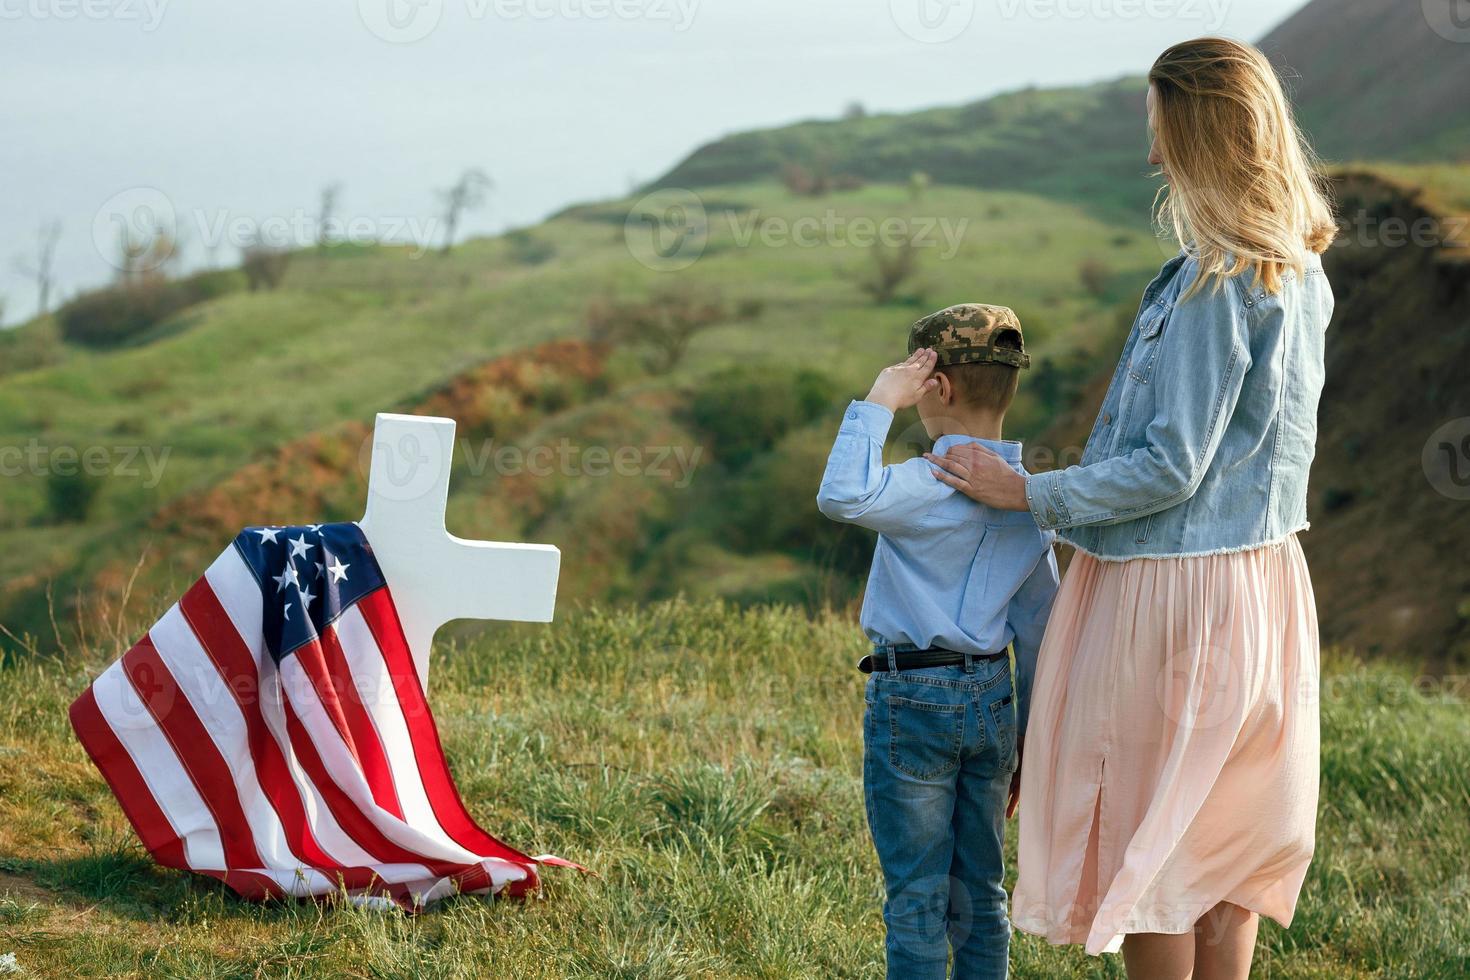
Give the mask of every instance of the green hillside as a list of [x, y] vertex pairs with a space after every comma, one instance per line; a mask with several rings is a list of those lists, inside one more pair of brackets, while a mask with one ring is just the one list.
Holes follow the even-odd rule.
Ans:
[[1263, 39], [1260, 45], [1286, 78], [1300, 120], [1322, 156], [1334, 160], [1366, 159], [1470, 162], [1470, 59], [1465, 42], [1470, 40], [1470, 22], [1465, 22], [1461, 0], [1314, 0]]
[[[419, 917], [299, 903], [248, 904], [231, 897], [217, 882], [161, 869], [146, 859], [105, 785], [67, 728], [65, 707], [105, 656], [8, 665], [0, 674], [0, 954], [13, 953], [23, 976], [437, 978], [491, 977], [683, 980], [690, 978], [864, 978], [882, 975], [881, 881], [864, 823], [861, 787], [862, 676], [851, 667], [862, 642], [850, 621], [784, 609], [738, 611], [720, 605], [673, 603], [613, 613], [594, 609], [561, 615], [555, 626], [502, 631], [434, 654], [432, 702], [453, 772], [470, 810], [488, 830], [534, 853], [552, 851], [592, 867], [600, 878], [548, 871], [548, 901], [520, 903], [462, 899]], [[1323, 690], [1323, 786], [1317, 850], [1292, 929], [1262, 923], [1258, 975], [1285, 980], [1448, 979], [1470, 972], [1470, 897], [1463, 859], [1470, 845], [1470, 711], [1454, 695], [1425, 691], [1408, 670], [1329, 657]], [[1119, 958], [1094, 959], [1018, 934], [1010, 963], [1021, 980], [1122, 977]], [[1008, 864], [1014, 882], [1016, 823], [1008, 823]]]
[[[276, 291], [235, 292], [188, 309], [129, 346], [95, 351], [52, 340], [42, 366], [12, 372], [0, 387], [0, 446], [39, 445], [42, 463], [0, 483], [0, 624], [47, 638], [116, 619], [117, 605], [131, 594], [129, 611], [158, 610], [243, 524], [356, 518], [364, 501], [359, 451], [375, 411], [408, 409], [455, 416], [465, 440], [451, 497], [451, 527], [460, 535], [552, 541], [566, 550], [563, 595], [634, 598], [688, 591], [741, 598], [847, 599], [864, 562], [860, 538], [847, 542], [816, 513], [812, 501], [839, 403], [864, 392], [873, 372], [901, 353], [907, 324], [929, 309], [968, 299], [1007, 303], [1018, 308], [1039, 361], [1013, 417], [1016, 434], [1034, 433], [1071, 394], [1080, 350], [1105, 351], [1113, 342], [1116, 305], [1127, 305], [1164, 257], [1139, 214], [1131, 228], [1102, 222], [1073, 205], [1017, 193], [934, 186], [916, 199], [907, 188], [876, 185], [813, 199], [760, 183], [705, 192], [709, 235], [702, 257], [686, 270], [658, 271], [635, 261], [625, 224], [631, 201], [573, 209], [528, 233], [550, 261], [527, 262], [525, 235], [471, 242], [440, 258], [391, 249], [300, 253]], [[541, 341], [589, 338], [598, 306], [666, 313], [667, 296], [706, 299], [723, 310], [670, 371], [649, 364], [648, 351], [631, 341], [576, 351], [535, 349]], [[661, 446], [698, 462], [690, 475], [505, 472], [493, 464], [493, 446], [555, 447], [565, 440], [579, 447], [633, 448], [653, 462]], [[131, 459], [135, 472], [100, 477], [83, 520], [57, 504], [71, 488], [46, 461], [97, 447], [120, 469], [137, 446], [164, 460], [156, 482], [143, 459]], [[915, 275], [881, 305], [860, 289], [879, 252], [861, 234], [885, 219], [920, 241]], [[814, 240], [777, 233], [815, 221]], [[25, 327], [38, 346], [54, 325]], [[787, 395], [803, 385], [812, 397], [787, 404]]]
[[856, 119], [811, 122], [732, 135], [700, 148], [654, 183], [653, 187], [697, 187], [777, 178], [788, 164], [835, 175], [852, 174], [870, 180], [902, 184], [918, 171], [946, 184], [1026, 191], [1081, 204], [1112, 217], [1134, 215], [1147, 209], [1153, 194], [1140, 176], [1149, 172], [1143, 84], [1138, 78], [1084, 87], [1013, 92], [967, 105], [902, 114], [882, 114]]
[[[1023, 190], [1079, 203], [1105, 216], [1131, 216], [1152, 200], [1138, 176], [1148, 171], [1143, 70], [1137, 76], [1085, 87], [1012, 92], [961, 106], [833, 121], [815, 121], [727, 136], [703, 146], [654, 183], [654, 187], [697, 187], [775, 178], [792, 163], [810, 171], [901, 183], [920, 170], [943, 182], [965, 186]], [[1318, 150], [1330, 160], [1470, 161], [1470, 60], [1466, 47], [1435, 32], [1421, 3], [1408, 0], [1314, 0], [1259, 42], [1285, 77], [1299, 116]], [[1426, 0], [1445, 8], [1442, 19], [1451, 25], [1455, 0]]]

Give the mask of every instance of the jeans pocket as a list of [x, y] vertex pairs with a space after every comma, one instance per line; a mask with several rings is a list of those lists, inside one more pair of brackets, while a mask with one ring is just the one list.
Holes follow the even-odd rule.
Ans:
[[1007, 772], [1014, 772], [1018, 761], [1016, 757], [1017, 726], [1016, 711], [1013, 695], [1009, 693], [990, 703], [989, 710], [997, 735], [997, 754], [1000, 767]]
[[895, 769], [921, 780], [933, 780], [956, 769], [959, 764], [963, 741], [965, 704], [937, 704], [917, 701], [901, 697], [889, 697], [887, 701], [890, 726], [889, 761]]

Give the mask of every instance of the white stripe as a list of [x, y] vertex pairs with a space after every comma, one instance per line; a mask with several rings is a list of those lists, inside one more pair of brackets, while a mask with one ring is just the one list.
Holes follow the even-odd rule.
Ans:
[[182, 841], [186, 862], [190, 868], [202, 870], [225, 870], [226, 866], [218, 826], [161, 729], [125, 674], [120, 661], [110, 666], [93, 684], [93, 692], [102, 717], [129, 754], [161, 811]]
[[387, 839], [425, 860], [466, 864], [479, 862], [480, 857], [445, 839], [438, 839], [407, 823], [380, 807], [374, 799], [366, 779], [316, 694], [314, 686], [300, 664], [298, 655], [284, 658], [280, 668], [283, 690], [316, 748], [329, 776]]
[[303, 865], [303, 859], [292, 852], [279, 816], [263, 790], [256, 771], [243, 715], [233, 693], [192, 630], [180, 607], [176, 604], [150, 631], [150, 637], [159, 656], [184, 694], [230, 770], [239, 803], [250, 827], [256, 850], [266, 868], [291, 872]]
[[341, 867], [372, 866], [376, 861], [340, 825], [292, 751], [286, 727], [281, 687], [275, 665], [264, 649], [262, 629], [262, 603], [260, 589], [251, 571], [232, 546], [225, 551], [206, 573], [209, 585], [252, 654], [260, 674], [259, 704], [263, 719], [281, 751], [302, 802], [310, 830], [324, 853]]
[[404, 814], [405, 821], [446, 846], [457, 846], [439, 823], [428, 798], [414, 752], [413, 742], [384, 657], [371, 630], [358, 607], [354, 606], [338, 620], [335, 628], [352, 677], [354, 686], [373, 721], [388, 760], [395, 790]]

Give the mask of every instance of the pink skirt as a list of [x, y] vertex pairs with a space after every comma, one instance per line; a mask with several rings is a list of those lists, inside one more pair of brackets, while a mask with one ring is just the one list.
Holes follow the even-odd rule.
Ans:
[[1197, 557], [1103, 561], [1081, 552], [1075, 556], [1058, 595], [1039, 657], [1023, 757], [1018, 866], [1012, 918], [1018, 928], [1057, 943], [1083, 943], [1090, 954], [1117, 950], [1125, 933], [1188, 933], [1204, 913], [1223, 900], [1289, 925], [1314, 846], [1319, 773], [1319, 640], [1313, 592], [1304, 556], [1294, 536], [1253, 550]]

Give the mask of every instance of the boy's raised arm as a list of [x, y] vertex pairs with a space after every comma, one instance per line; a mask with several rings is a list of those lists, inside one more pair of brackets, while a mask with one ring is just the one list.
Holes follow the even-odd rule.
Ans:
[[883, 369], [866, 400], [850, 402], [832, 448], [817, 497], [818, 509], [831, 519], [856, 524], [881, 532], [911, 527], [948, 490], [922, 466], [883, 466], [883, 447], [896, 410], [914, 405], [933, 384], [933, 369], [936, 358], [932, 351], [920, 350], [903, 363]]

